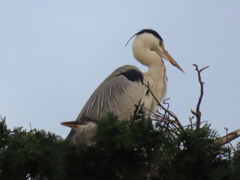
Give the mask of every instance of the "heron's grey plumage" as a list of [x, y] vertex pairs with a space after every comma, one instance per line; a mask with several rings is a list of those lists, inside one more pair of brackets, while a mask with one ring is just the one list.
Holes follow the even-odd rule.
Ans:
[[[143, 74], [139, 69], [133, 66], [129, 65], [125, 65], [117, 69], [105, 79], [93, 93], [88, 100], [85, 105], [82, 109], [76, 120], [78, 122], [87, 126], [92, 125], [90, 126], [95, 127], [91, 124], [99, 119], [99, 118], [107, 113], [111, 112], [115, 115], [120, 119], [130, 119], [133, 114], [136, 104], [142, 103], [142, 99], [147, 91], [147, 87], [143, 85], [143, 81], [135, 79], [135, 81], [128, 79], [123, 73], [132, 70], [136, 71], [140, 74]], [[96, 129], [88, 130], [82, 128], [82, 131], [72, 129], [70, 133], [67, 138], [68, 139], [75, 142], [80, 142], [86, 144], [90, 144], [93, 142], [88, 138], [92, 136], [88, 134], [94, 134]]]
[[93, 143], [92, 138], [96, 132], [96, 121], [107, 113], [111, 112], [117, 116], [120, 120], [124, 119], [127, 120], [134, 116], [137, 104], [143, 107], [145, 115], [151, 116], [151, 112], [157, 111], [157, 102], [149, 91], [149, 87], [159, 102], [162, 100], [166, 91], [166, 83], [167, 79], [166, 74], [166, 70], [162, 58], [165, 58], [182, 71], [182, 69], [168, 53], [164, 47], [162, 38], [156, 31], [149, 29], [145, 29], [136, 33], [132, 48], [134, 56], [138, 61], [144, 65], [148, 66], [148, 71], [145, 73], [141, 72], [137, 67], [129, 65], [123, 66], [117, 69], [105, 79], [93, 93], [81, 111], [76, 120], [78, 124], [77, 128], [73, 128], [66, 139], [78, 143], [91, 144]]
[[[85, 119], [90, 119], [94, 121], [98, 119], [102, 116], [109, 112], [113, 113], [121, 119], [128, 119], [133, 111], [135, 103], [136, 104], [140, 101], [139, 97], [143, 96], [145, 88], [140, 81], [132, 81], [127, 79], [123, 74], [125, 72], [129, 70], [134, 70], [142, 74], [142, 72], [138, 68], [129, 65], [125, 65], [117, 69], [104, 80], [94, 92], [90, 97], [77, 118], [77, 121], [81, 122], [81, 123], [85, 121]], [[127, 95], [128, 98], [122, 98]]]

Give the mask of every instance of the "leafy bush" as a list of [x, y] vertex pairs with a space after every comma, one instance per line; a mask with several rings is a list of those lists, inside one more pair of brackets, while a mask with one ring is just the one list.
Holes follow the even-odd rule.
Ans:
[[66, 142], [60, 137], [52, 133], [34, 129], [28, 132], [22, 128], [8, 129], [5, 120], [0, 121], [0, 179], [14, 180], [33, 179], [39, 180], [46, 179], [51, 180], [72, 179], [88, 179], [92, 180], [111, 179], [132, 179], [136, 180], [149, 179], [185, 179], [197, 179], [201, 180], [214, 179], [238, 179], [240, 170], [240, 147], [239, 143], [232, 154], [233, 149], [215, 144], [214, 141], [217, 137], [216, 131], [211, 129], [207, 123], [198, 129], [185, 128], [166, 132], [166, 128], [159, 126], [153, 126], [151, 120], [142, 120], [138, 122], [124, 121], [119, 121], [114, 115], [110, 114], [101, 119], [98, 124], [98, 129], [95, 138], [96, 145], [87, 147]]

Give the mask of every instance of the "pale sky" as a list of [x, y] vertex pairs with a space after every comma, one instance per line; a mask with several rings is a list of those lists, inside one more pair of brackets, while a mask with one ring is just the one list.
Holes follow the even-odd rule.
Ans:
[[183, 125], [187, 125], [189, 116], [192, 116], [189, 109], [195, 109], [199, 95], [199, 86], [196, 73], [192, 64], [196, 63], [200, 67], [211, 66], [201, 74], [205, 85], [205, 92], [201, 107], [204, 120], [212, 124], [212, 128], [217, 129], [221, 135], [225, 134], [224, 127], [228, 127], [230, 131], [240, 128], [240, 118], [238, 113], [240, 106], [240, 16], [240, 1], [234, 0], [216, 0], [208, 1], [174, 0], [170, 1], [164, 0], [100, 1], [66, 0], [36, 1], [24, 0], [18, 1], [0, 0], [0, 114], [7, 117], [7, 123], [10, 128], [22, 126], [29, 131], [31, 122], [32, 128], [42, 129], [53, 132], [65, 138], [70, 129], [61, 126], [59, 122], [75, 120], [82, 107], [95, 89], [114, 69], [126, 64], [132, 64], [144, 71], [147, 70], [132, 57], [131, 41], [127, 47], [123, 47], [130, 37], [141, 29], [151, 28], [157, 31], [164, 40], [166, 48], [184, 70], [185, 74], [181, 73], [178, 69], [166, 62], [168, 78], [168, 88], [167, 95], [170, 99], [171, 110], [178, 116]]

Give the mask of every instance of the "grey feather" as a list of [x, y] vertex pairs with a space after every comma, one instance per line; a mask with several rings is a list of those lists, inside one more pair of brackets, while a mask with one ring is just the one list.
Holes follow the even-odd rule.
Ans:
[[128, 80], [122, 73], [126, 72], [130, 70], [135, 70], [142, 74], [140, 70], [133, 66], [127, 65], [121, 67], [117, 69], [104, 80], [94, 92], [90, 97], [77, 118], [77, 121], [84, 122], [85, 116], [95, 120], [109, 112], [113, 113], [122, 119], [129, 119], [130, 115], [134, 108], [134, 104], [136, 104], [140, 101], [139, 97], [142, 97], [144, 92], [145, 87], [143, 86], [141, 82], [137, 82]]
[[[77, 121], [82, 124], [88, 124], [89, 120], [93, 121], [97, 121], [100, 117], [105, 115], [107, 113], [112, 112], [121, 119], [130, 119], [131, 116], [133, 116], [135, 105], [139, 104], [140, 101], [146, 91], [146, 87], [142, 84], [141, 80], [137, 81], [129, 80], [124, 73], [132, 71], [135, 71], [142, 75], [143, 74], [139, 69], [134, 66], [129, 65], [125, 65], [117, 69], [105, 79], [93, 93], [88, 100], [85, 105], [82, 109], [76, 120]], [[67, 139], [71, 139], [76, 136], [76, 130], [72, 129], [67, 138]], [[84, 136], [82, 132], [81, 136]]]

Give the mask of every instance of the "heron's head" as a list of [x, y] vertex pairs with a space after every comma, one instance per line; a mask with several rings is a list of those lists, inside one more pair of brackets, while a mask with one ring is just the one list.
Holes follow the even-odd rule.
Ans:
[[[156, 57], [156, 54], [159, 58], [159, 56], [164, 59], [168, 61], [173, 65], [183, 72], [184, 72], [182, 68], [179, 65], [171, 56], [165, 48], [164, 46], [164, 42], [161, 36], [155, 31], [151, 29], [144, 29], [140, 31], [130, 38], [133, 38], [135, 35], [135, 38], [133, 44], [133, 53], [136, 59], [137, 59], [142, 63], [146, 65], [150, 65], [150, 62], [151, 64], [153, 60], [147, 56], [150, 54], [151, 54]], [[148, 52], [150, 53], [145, 53]]]

